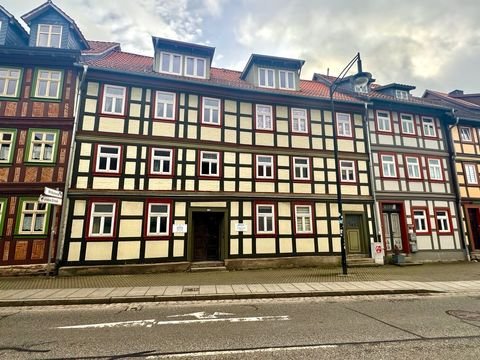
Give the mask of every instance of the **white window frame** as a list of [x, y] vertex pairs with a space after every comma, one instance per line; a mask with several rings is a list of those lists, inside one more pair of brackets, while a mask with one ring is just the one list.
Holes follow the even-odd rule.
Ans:
[[[207, 68], [207, 60], [206, 58], [190, 56], [185, 56], [184, 65], [185, 72], [185, 76], [189, 77], [200, 78], [205, 79], [207, 76], [206, 72]], [[189, 60], [193, 60], [193, 74], [188, 73], [188, 67], [187, 63]], [[203, 71], [203, 75], [198, 75], [198, 72], [200, 68], [198, 64], [200, 62], [198, 61], [203, 61], [203, 65], [202, 69]]]
[[[38, 24], [37, 31], [37, 33], [36, 46], [40, 47], [44, 47], [61, 48], [62, 39], [63, 27], [62, 25], [56, 24]], [[40, 45], [40, 35], [42, 34], [46, 34], [47, 36], [47, 45]], [[52, 44], [52, 35], [59, 35], [59, 37], [58, 46], [54, 46], [57, 44]], [[45, 26], [49, 27], [47, 32], [41, 31], [41, 26]], [[60, 28], [60, 32], [53, 32], [53, 27], [58, 27]]]
[[[269, 155], [256, 155], [256, 178], [259, 179], [274, 179], [274, 160], [273, 156]], [[264, 158], [268, 158], [271, 160], [268, 162], [258, 160], [262, 157]], [[268, 167], [269, 169], [270, 167], [271, 174], [270, 176], [266, 175]], [[259, 175], [260, 171], [258, 170], [262, 167], [264, 175]]]
[[296, 108], [292, 108], [291, 111], [291, 125], [292, 133], [297, 133], [308, 134], [309, 130], [309, 125], [307, 111], [306, 109]]
[[[459, 129], [460, 140], [463, 142], [473, 142], [472, 129], [469, 127], [460, 126]], [[463, 132], [466, 131], [468, 132]], [[463, 136], [466, 135], [468, 136]]]
[[[0, 97], [17, 97], [17, 96], [19, 92], [20, 81], [22, 73], [22, 69], [18, 68], [0, 67], [0, 71], [3, 71], [7, 73], [5, 77], [6, 78], [0, 78], [4, 80], [4, 84], [3, 88], [0, 88]], [[9, 94], [8, 91], [9, 86], [11, 82], [15, 82], [15, 88], [13, 94]], [[12, 72], [17, 72], [19, 76], [14, 76], [13, 77]]]
[[[275, 234], [275, 209], [273, 204], [256, 204], [256, 230], [257, 234]], [[270, 208], [270, 212], [266, 213], [267, 212], [260, 213], [259, 208]], [[271, 224], [272, 228], [268, 230], [268, 221], [269, 217], [271, 220]], [[262, 223], [264, 230], [260, 230], [260, 226]]]
[[[121, 146], [114, 145], [110, 145], [98, 144], [97, 147], [96, 161], [95, 168], [96, 172], [100, 173], [119, 174], [120, 170], [120, 166]], [[103, 148], [117, 149], [117, 154], [109, 153], [102, 153]], [[106, 169], [100, 169], [100, 161], [103, 156], [106, 160]], [[110, 169], [111, 165], [112, 159], [117, 159], [116, 166], [115, 170]]]
[[[219, 126], [221, 125], [221, 100], [216, 98], [204, 97], [202, 99], [202, 124], [214, 125]], [[216, 102], [216, 106], [206, 104], [207, 101], [212, 101]], [[217, 116], [216, 122], [214, 121], [214, 117], [215, 111]]]
[[[341, 182], [350, 183], [355, 183], [357, 182], [356, 171], [355, 161], [351, 160], [339, 160], [340, 165], [339, 168], [341, 180]], [[350, 179], [350, 175], [353, 176], [353, 179]], [[345, 175], [346, 177], [343, 176]]]
[[[295, 82], [296, 76], [294, 71], [280, 70], [279, 71], [279, 88], [285, 90], [295, 90], [296, 86]], [[282, 86], [282, 76], [284, 76], [285, 82], [285, 86]], [[291, 84], [289, 79], [289, 75], [291, 75], [292, 79]]]
[[[294, 180], [308, 181], [311, 178], [310, 173], [310, 158], [306, 157], [293, 157], [292, 161], [293, 163], [293, 176]], [[298, 163], [299, 160], [304, 161], [306, 161], [306, 164], [302, 163]], [[300, 176], [297, 176], [297, 170], [299, 170]], [[306, 171], [306, 177], [304, 174], [305, 169]]]
[[[18, 229], [18, 234], [22, 235], [33, 234], [45, 234], [46, 230], [46, 223], [48, 219], [48, 212], [49, 208], [48, 204], [42, 204], [37, 201], [33, 200], [21, 200], [22, 204], [21, 212], [20, 217], [20, 223]], [[25, 215], [31, 215], [32, 219], [30, 225], [30, 230], [23, 230], [24, 221], [25, 219]], [[41, 230], [35, 230], [35, 226], [38, 216], [43, 216], [43, 225]], [[33, 204], [33, 210], [27, 210], [25, 206], [29, 203]], [[41, 206], [44, 209], [40, 209]]]
[[[429, 228], [428, 221], [429, 221], [427, 211], [424, 209], [413, 208], [412, 212], [413, 216], [413, 221], [416, 233], [427, 233], [429, 232]], [[417, 226], [417, 224], [421, 224], [425, 226], [423, 227]], [[415, 214], [421, 212], [423, 214]]]
[[409, 94], [406, 90], [402, 90], [396, 89], [395, 92], [395, 96], [397, 99], [404, 100], [408, 100], [409, 98]]
[[438, 209], [434, 209], [436, 221], [437, 229], [438, 234], [439, 233], [451, 233], [452, 231], [451, 227], [450, 226], [450, 214], [448, 210]]
[[[183, 56], [179, 54], [169, 52], [161, 51], [160, 53], [159, 72], [168, 74], [181, 75], [182, 75], [183, 65]], [[163, 57], [168, 55], [170, 58], [169, 65], [169, 69], [164, 71], [162, 67], [163, 63]], [[173, 62], [174, 57], [178, 57], [179, 59], [179, 71], [177, 72], [174, 71], [173, 66], [174, 60]]]
[[[107, 114], [120, 115], [124, 115], [125, 111], [126, 91], [126, 87], [106, 84], [103, 90], [103, 96], [102, 113]], [[111, 94], [107, 94], [108, 89], [121, 89], [123, 94], [121, 95]], [[107, 98], [112, 98], [111, 106], [111, 110], [106, 109], [107, 102]], [[115, 111], [118, 101], [121, 105], [121, 111], [119, 112]]]
[[[16, 133], [14, 130], [0, 129], [0, 156], [3, 148], [7, 148], [6, 154], [6, 158], [4, 159], [0, 159], [0, 163], [2, 164], [11, 162], [10, 160], [12, 157], [13, 148], [15, 143], [16, 138], [15, 140]], [[10, 140], [6, 140], [2, 138], [5, 134], [9, 134], [11, 135]]]
[[[211, 177], [219, 177], [220, 175], [220, 153], [218, 152], [206, 151], [201, 151], [200, 154], [200, 176]], [[203, 170], [203, 164], [204, 162], [208, 163], [209, 173], [204, 175]], [[216, 155], [216, 159], [204, 159], [204, 154], [214, 154]], [[212, 168], [213, 164], [216, 164], [216, 173], [212, 173]]]
[[[175, 93], [160, 91], [156, 91], [155, 96], [155, 118], [158, 119], [175, 120], [176, 116], [176, 95]], [[172, 111], [172, 115], [168, 117], [168, 107], [171, 106]], [[162, 95], [171, 97], [171, 99], [158, 99]], [[159, 104], [163, 104], [163, 111], [161, 115], [159, 112], [160, 107]]]
[[[312, 205], [303, 205], [298, 204], [294, 205], [295, 213], [295, 234], [313, 234], [313, 226]], [[301, 214], [299, 212], [299, 208], [308, 208], [308, 214], [305, 213]], [[309, 227], [307, 230], [307, 225]]]
[[[405, 163], [407, 170], [407, 175], [408, 179], [422, 179], [422, 175], [421, 160], [419, 157], [413, 156], [405, 156]], [[412, 175], [412, 172], [415, 172], [415, 167], [418, 173], [418, 176]], [[410, 160], [411, 160], [414, 159], [416, 163], [411, 163]]]
[[[101, 201], [95, 202], [95, 201], [90, 204], [91, 208], [89, 223], [89, 232], [88, 230], [89, 237], [112, 237], [114, 233], [115, 224], [116, 220], [116, 202], [105, 202]], [[95, 205], [112, 205], [112, 212], [95, 211]], [[94, 234], [93, 232], [94, 220], [95, 216], [100, 218], [100, 225], [99, 232]], [[111, 225], [110, 232], [106, 233], [105, 230], [105, 219], [111, 216]]]
[[353, 138], [353, 130], [351, 118], [350, 114], [344, 113], [337, 113], [336, 116], [336, 123], [337, 135], [341, 137], [344, 137]]
[[[46, 131], [32, 130], [31, 132], [28, 157], [28, 162], [54, 163], [55, 159], [56, 149], [58, 139], [57, 138], [57, 132], [53, 131]], [[44, 159], [45, 153], [46, 145], [51, 145], [51, 159]], [[35, 149], [35, 145], [40, 145], [39, 159], [34, 159], [33, 154]], [[35, 139], [35, 134], [41, 134], [42, 139]], [[53, 140], [46, 140], [47, 135], [53, 135]]]
[[[56, 70], [41, 69], [37, 69], [36, 75], [37, 75], [35, 87], [35, 98], [57, 99], [61, 98], [60, 97], [60, 92], [62, 87], [63, 75], [62, 71]], [[46, 93], [42, 95], [39, 93], [40, 87], [40, 82], [46, 82]], [[55, 95], [49, 95], [52, 88], [53, 84], [57, 84], [56, 92]], [[48, 73], [48, 76], [44, 77], [40, 76], [42, 72]], [[53, 74], [58, 74], [58, 79], [53, 79]]]
[[[258, 70], [258, 81], [259, 87], [268, 88], [275, 88], [275, 70], [270, 68], [265, 68], [259, 67]], [[268, 85], [269, 79], [269, 74], [271, 74], [272, 85]], [[262, 78], [262, 71], [264, 75]]]
[[477, 164], [473, 163], [464, 163], [464, 169], [465, 175], [464, 173], [465, 183], [468, 185], [478, 185], [478, 177]]
[[[384, 178], [396, 178], [398, 177], [397, 170], [397, 160], [396, 155], [392, 154], [381, 154], [380, 157], [380, 161], [382, 169], [382, 174]], [[391, 160], [384, 160], [384, 157], [389, 157], [393, 159]]]
[[377, 131], [380, 132], [385, 132], [392, 133], [392, 126], [391, 115], [389, 111], [379, 110], [378, 109], [376, 113], [377, 117]]
[[[267, 105], [257, 104], [256, 107], [256, 130], [262, 130], [273, 131], [273, 109], [271, 105]], [[264, 111], [267, 110], [268, 108], [268, 111]], [[271, 125], [269, 126], [266, 125]]]
[[[170, 236], [170, 203], [152, 202], [148, 204], [147, 228], [147, 236]], [[152, 206], [166, 206], [167, 208], [166, 212], [160, 212], [152, 211]], [[158, 231], [152, 232], [150, 230], [150, 225], [152, 217], [155, 217], [157, 222], [156, 223], [156, 230]], [[164, 232], [160, 231], [160, 226], [162, 217], [166, 219], [166, 229]]]
[[[441, 159], [433, 158], [428, 158], [427, 160], [429, 172], [429, 176], [430, 180], [438, 181], [442, 181], [444, 180], [443, 167], [442, 161]], [[438, 162], [435, 165], [434, 162]]]
[[368, 83], [364, 85], [359, 85], [355, 84], [354, 86], [354, 90], [356, 93], [360, 93], [367, 94], [368, 92]]
[[[414, 116], [410, 114], [400, 114], [401, 128], [401, 130], [402, 134], [411, 135], [416, 135], [415, 123]], [[413, 131], [407, 131], [405, 130], [410, 130], [410, 125], [404, 126], [404, 122], [405, 123], [411, 124], [411, 130]]]
[[422, 117], [422, 123], [423, 135], [426, 137], [430, 137], [434, 138], [437, 137], [435, 119], [431, 117]]
[[[151, 150], [150, 173], [150, 174], [154, 175], [171, 176], [173, 172], [172, 173], [173, 165], [173, 151], [172, 149], [160, 148], [152, 148]], [[159, 171], [155, 171], [154, 166], [155, 161], [159, 161], [160, 164]], [[158, 151], [168, 152], [169, 154], [168, 156], [162, 155], [156, 155], [155, 152]], [[168, 161], [169, 167], [168, 171], [166, 172], [162, 169], [164, 169], [164, 164], [167, 160]]]

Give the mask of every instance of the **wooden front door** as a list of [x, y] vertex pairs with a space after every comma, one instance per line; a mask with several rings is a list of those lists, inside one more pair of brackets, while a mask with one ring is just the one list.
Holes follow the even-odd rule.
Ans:
[[399, 251], [403, 251], [402, 231], [401, 226], [401, 210], [399, 204], [384, 204], [382, 211], [383, 213], [383, 219], [384, 233], [386, 241], [386, 245], [387, 251], [393, 251], [396, 247]]
[[472, 245], [472, 250], [480, 250], [480, 209], [478, 208], [468, 208], [468, 215], [471, 233], [470, 236], [470, 242]]
[[346, 214], [345, 219], [345, 231], [347, 247], [347, 253], [352, 255], [355, 254], [364, 254], [368, 253], [367, 250], [363, 228], [363, 216], [359, 214]]
[[220, 259], [220, 243], [223, 219], [224, 215], [223, 213], [208, 212], [194, 212], [193, 215], [194, 236], [193, 243], [193, 261], [214, 261]]

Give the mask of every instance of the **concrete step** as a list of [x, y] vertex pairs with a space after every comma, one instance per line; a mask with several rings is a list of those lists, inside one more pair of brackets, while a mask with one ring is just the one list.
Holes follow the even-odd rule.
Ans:
[[348, 256], [347, 259], [347, 266], [351, 268], [366, 267], [376, 267], [381, 265], [374, 262], [376, 261], [372, 258], [356, 256], [355, 255], [353, 256]]
[[211, 267], [203, 266], [201, 267], [192, 267], [190, 268], [190, 272], [205, 272], [218, 271], [216, 272], [223, 271], [227, 271], [227, 268], [224, 266], [215, 266]]

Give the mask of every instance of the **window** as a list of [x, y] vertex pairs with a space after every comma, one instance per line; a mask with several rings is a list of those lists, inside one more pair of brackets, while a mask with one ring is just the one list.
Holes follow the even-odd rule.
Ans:
[[356, 84], [354, 86], [354, 91], [358, 93], [362, 93], [367, 94], [368, 92], [368, 83], [364, 85], [360, 85]]
[[478, 183], [478, 178], [477, 165], [475, 164], [471, 164], [465, 163], [464, 166], [465, 178], [466, 184], [471, 185], [477, 185]]
[[377, 131], [382, 132], [392, 132], [390, 113], [386, 111], [377, 111], [376, 116], [377, 114]]
[[40, 69], [36, 73], [36, 81], [35, 86], [34, 97], [40, 98], [55, 99], [59, 99], [61, 93], [62, 75], [61, 71], [46, 70]]
[[407, 91], [403, 90], [397, 90], [399, 89], [395, 90], [395, 96], [397, 99], [404, 100], [408, 100], [409, 98], [409, 93]]
[[109, 85], [105, 85], [104, 89], [103, 98], [103, 107], [102, 112], [107, 114], [124, 115], [125, 105], [126, 89], [125, 87]]
[[4, 235], [3, 234], [3, 227], [5, 219], [6, 208], [7, 200], [5, 199], [1, 199], [0, 197], [0, 236]]
[[169, 230], [170, 222], [170, 204], [166, 203], [148, 203], [148, 221], [147, 236], [168, 236], [170, 232]]
[[116, 203], [98, 202], [94, 202], [91, 206], [91, 212], [89, 224], [89, 237], [98, 237], [113, 236], [114, 232], [115, 215]]
[[280, 70], [279, 73], [280, 85], [280, 89], [295, 90], [295, 73], [292, 71], [288, 71]]
[[171, 149], [167, 149], [153, 148], [151, 152], [150, 173], [156, 175], [172, 175], [172, 155], [173, 151]]
[[294, 180], [309, 180], [310, 178], [310, 159], [308, 158], [302, 158], [295, 157], [293, 158], [294, 172]]
[[220, 105], [221, 101], [219, 99], [209, 98], [204, 97], [202, 101], [203, 110], [202, 115], [202, 123], [216, 125], [220, 125]]
[[178, 54], [176, 54], [165, 52], [161, 52], [160, 55], [160, 72], [181, 75], [182, 71], [182, 56]]
[[440, 159], [428, 159], [429, 172], [430, 180], [441, 181], [443, 181], [443, 170], [442, 166], [441, 161]]
[[274, 88], [275, 86], [275, 81], [274, 77], [275, 73], [273, 69], [260, 68], [258, 69], [259, 79], [259, 86], [261, 87]]
[[310, 234], [313, 232], [312, 221], [312, 207], [309, 205], [295, 205], [295, 214], [296, 234]]
[[206, 76], [206, 63], [205, 59], [196, 57], [186, 56], [185, 59], [185, 75], [188, 76], [194, 77], [205, 78]]
[[46, 204], [40, 203], [36, 200], [30, 199], [20, 199], [20, 207], [19, 205], [20, 215], [19, 222], [17, 225], [17, 234], [46, 234], [46, 228], [48, 209], [48, 205]]
[[407, 168], [407, 175], [409, 179], [421, 179], [422, 177], [420, 164], [420, 160], [418, 157], [414, 156], [406, 156], [405, 159], [406, 164]]
[[256, 230], [258, 234], [275, 234], [274, 220], [275, 222], [274, 208], [274, 204], [256, 204]]
[[341, 181], [344, 182], [356, 182], [355, 161], [340, 160], [340, 167]]
[[273, 169], [274, 168], [273, 161], [273, 156], [265, 155], [256, 155], [256, 178], [261, 179], [272, 179], [274, 178]]
[[15, 142], [16, 130], [4, 129], [0, 129], [0, 164], [5, 163], [12, 163]]
[[428, 215], [426, 209], [413, 209], [413, 219], [416, 232], [417, 233], [427, 233], [429, 232], [428, 219]]
[[448, 209], [443, 210], [437, 209], [435, 211], [435, 215], [437, 226], [437, 232], [440, 233], [452, 233], [451, 220], [450, 214]]
[[39, 162], [52, 163], [55, 161], [56, 149], [58, 134], [58, 130], [53, 130], [49, 131], [37, 129], [30, 129], [28, 134], [29, 138], [28, 148], [27, 146], [26, 161], [29, 162]]
[[432, 118], [422, 117], [422, 121], [423, 133], [425, 137], [436, 137], [436, 132], [434, 119]]
[[259, 130], [273, 130], [272, 111], [272, 106], [264, 105], [256, 105], [256, 129]]
[[292, 132], [299, 133], [308, 133], [308, 126], [307, 111], [306, 109], [302, 109], [292, 108], [291, 111], [291, 119], [292, 123], [291, 124]]
[[20, 89], [21, 69], [7, 68], [2, 67], [0, 70], [0, 97], [19, 97]]
[[353, 137], [353, 133], [352, 128], [351, 119], [349, 114], [342, 113], [338, 113], [336, 114], [337, 126], [337, 132], [338, 136], [343, 137]]
[[212, 176], [219, 177], [219, 160], [220, 154], [217, 152], [211, 152], [201, 151], [200, 154], [200, 176]]
[[38, 24], [37, 42], [37, 46], [43, 47], [47, 47], [60, 48], [61, 46], [62, 26], [58, 25]]
[[156, 91], [156, 99], [155, 118], [173, 120], [175, 120], [176, 102], [176, 94], [174, 93], [164, 92], [160, 91]]
[[97, 148], [96, 171], [102, 173], [107, 173], [118, 174], [120, 171], [120, 160], [121, 146], [99, 145], [98, 144]]
[[401, 126], [402, 134], [412, 135], [416, 135], [415, 125], [413, 116], [409, 114], [402, 114], [400, 115], [401, 121]]
[[392, 178], [396, 178], [397, 176], [397, 171], [396, 155], [383, 154], [381, 156], [380, 154], [381, 162], [382, 177]]
[[462, 142], [471, 142], [473, 141], [472, 136], [471, 128], [465, 127], [460, 127], [460, 138]]

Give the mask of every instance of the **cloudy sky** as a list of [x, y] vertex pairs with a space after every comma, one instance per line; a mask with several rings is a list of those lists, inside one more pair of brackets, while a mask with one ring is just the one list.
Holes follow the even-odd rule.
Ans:
[[[306, 61], [301, 78], [311, 79], [313, 72], [338, 74], [356, 53], [360, 51], [365, 71], [371, 72], [378, 83], [400, 82], [417, 86], [416, 94], [421, 95], [426, 88], [448, 92], [454, 89], [462, 89], [467, 92], [480, 92], [480, 2], [476, 0], [405, 0], [401, 1], [381, 0], [121, 0], [55, 0], [56, 4], [72, 17], [88, 39], [121, 42], [122, 50], [152, 56], [151, 35], [216, 46], [214, 66], [238, 70], [242, 70], [251, 53], [256, 53], [302, 59]], [[2, 5], [18, 18], [43, 2], [43, 0], [2, 0]]]

